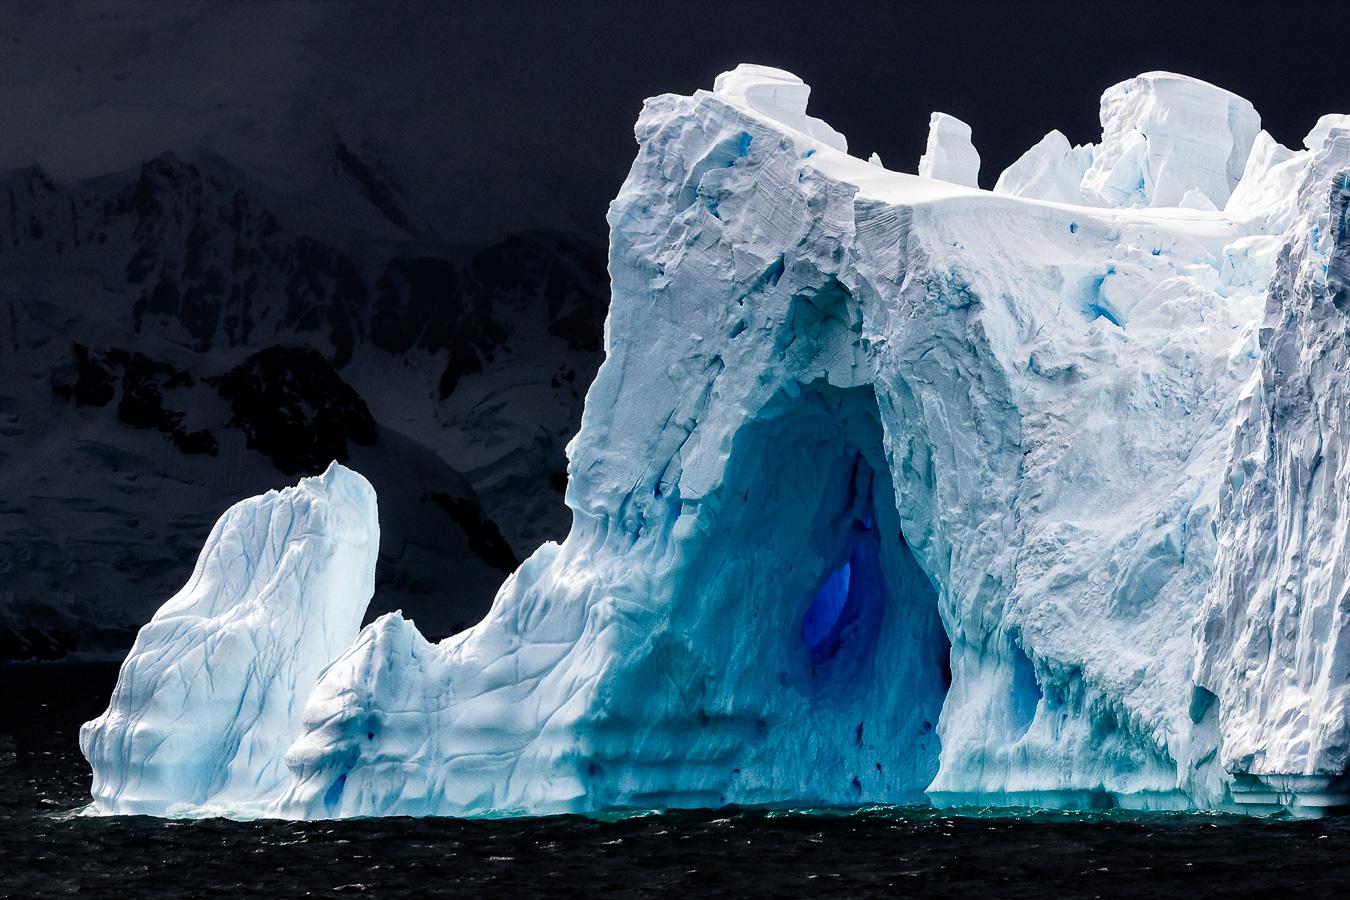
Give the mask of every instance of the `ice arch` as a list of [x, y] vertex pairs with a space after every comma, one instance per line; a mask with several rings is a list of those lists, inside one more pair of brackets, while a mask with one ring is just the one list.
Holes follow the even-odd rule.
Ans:
[[[567, 543], [541, 551], [509, 582], [485, 623], [440, 648], [425, 643], [407, 621], [390, 615], [369, 626], [351, 650], [330, 668], [305, 709], [306, 731], [287, 756], [297, 779], [272, 811], [310, 816], [453, 813], [550, 812], [756, 804], [835, 805], [865, 802], [922, 802], [941, 761], [938, 722], [952, 674], [937, 593], [903, 537], [877, 400], [871, 387], [841, 388], [816, 380], [777, 389], [714, 452], [726, 459], [719, 481], [698, 493], [690, 472], [700, 457], [688, 438], [618, 495], [603, 495], [611, 508], [590, 508], [576, 497], [577, 521]], [[872, 579], [863, 609], [835, 636], [839, 646], [827, 659], [813, 659], [801, 625], [828, 575], [857, 554]], [[708, 391], [698, 403], [709, 416], [720, 406]], [[647, 410], [668, 427], [680, 417]]]
[[[840, 389], [822, 382], [775, 396], [735, 438], [710, 529], [681, 567], [680, 604], [662, 636], [672, 650], [647, 657], [648, 674], [627, 673], [629, 685], [664, 680], [700, 685], [700, 703], [672, 705], [664, 726], [671, 732], [655, 743], [683, 769], [689, 756], [680, 747], [710, 728], [733, 730], [725, 770], [708, 785], [719, 801], [777, 803], [790, 793], [796, 802], [827, 804], [863, 800], [920, 802], [937, 769], [940, 746], [936, 728], [949, 680], [949, 649], [933, 586], [917, 564], [903, 536], [882, 444], [882, 430], [873, 390], [867, 387]], [[644, 768], [639, 780], [650, 782], [655, 775], [624, 745], [604, 764], [607, 772]], [[632, 799], [655, 805], [687, 805], [692, 799], [670, 790]], [[635, 721], [651, 720], [650, 705], [632, 709]], [[670, 783], [688, 785], [689, 772], [674, 771]], [[841, 591], [839, 572], [847, 565], [851, 578]]]

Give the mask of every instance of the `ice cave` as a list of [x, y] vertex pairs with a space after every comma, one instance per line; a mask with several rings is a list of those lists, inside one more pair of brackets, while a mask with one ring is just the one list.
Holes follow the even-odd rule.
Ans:
[[361, 475], [341, 467], [235, 506], [218, 523], [189, 582], [138, 635], [106, 713], [84, 727], [80, 744], [94, 771], [92, 814], [317, 818], [384, 815], [492, 816], [749, 805], [803, 808], [922, 803], [951, 807], [1210, 809], [1315, 816], [1350, 806], [1350, 616], [1345, 607], [1350, 457], [1340, 451], [1350, 407], [1346, 391], [1350, 116], [1326, 116], [1297, 150], [1276, 144], [1248, 101], [1191, 77], [1150, 72], [1109, 88], [1102, 97], [1100, 141], [1076, 147], [1052, 131], [984, 191], [970, 127], [936, 113], [918, 175], [850, 157], [845, 137], [806, 111], [809, 87], [784, 71], [742, 64], [707, 91], [649, 99], [636, 125], [637, 159], [609, 212], [612, 297], [602, 366], [569, 453], [570, 536], [539, 548], [506, 582], [482, 623], [433, 645], [397, 613], [359, 627], [374, 586], [375, 496]]

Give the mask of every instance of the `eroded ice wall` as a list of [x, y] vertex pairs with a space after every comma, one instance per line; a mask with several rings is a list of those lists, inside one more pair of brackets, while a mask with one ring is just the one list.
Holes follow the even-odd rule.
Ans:
[[[508, 580], [482, 624], [433, 646], [399, 615], [376, 620], [309, 687], [302, 680], [268, 679], [262, 692], [295, 730], [279, 776], [270, 742], [262, 788], [233, 806], [193, 783], [150, 796], [118, 788], [150, 750], [93, 755], [97, 809], [209, 808], [297, 816], [547, 813], [739, 803], [811, 805], [874, 802], [1226, 808], [1253, 797], [1251, 778], [1284, 792], [1261, 809], [1314, 802], [1278, 779], [1344, 770], [1345, 612], [1340, 602], [1339, 371], [1344, 192], [1337, 181], [1344, 133], [1328, 127], [1316, 151], [1289, 152], [1264, 133], [1246, 101], [1204, 83], [1155, 72], [1107, 91], [1102, 144], [1084, 149], [1044, 140], [999, 180], [1000, 192], [894, 172], [846, 155], [844, 138], [805, 112], [809, 88], [784, 71], [744, 66], [719, 78], [716, 91], [649, 99], [637, 124], [638, 157], [610, 211], [612, 299], [603, 364], [569, 453], [571, 531], [565, 543], [544, 545]], [[210, 629], [138, 646], [126, 670], [160, 678], [209, 641]], [[119, 684], [118, 714], [94, 728], [111, 746], [156, 696]], [[213, 772], [235, 756], [205, 749]], [[1272, 588], [1279, 621], [1260, 614]]]
[[1347, 210], [1350, 206], [1350, 130], [1330, 130], [1316, 142], [1317, 149], [1298, 186], [1298, 211], [1308, 219], [1280, 255], [1260, 333], [1263, 363], [1245, 391], [1232, 442], [1231, 461], [1221, 488], [1217, 572], [1209, 591], [1202, 628], [1198, 680], [1218, 698], [1223, 738], [1220, 757], [1227, 770], [1242, 773], [1240, 800], [1258, 804], [1324, 801], [1346, 805], [1350, 787], [1345, 777], [1350, 740], [1350, 559], [1346, 552], [1350, 529], [1350, 483], [1346, 441], [1350, 434], [1350, 395], [1345, 386], [1350, 367], [1350, 238], [1347, 234]]

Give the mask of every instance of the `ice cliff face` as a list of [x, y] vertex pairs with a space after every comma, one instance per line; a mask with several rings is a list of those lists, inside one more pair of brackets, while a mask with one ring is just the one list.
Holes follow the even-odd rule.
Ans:
[[1350, 510], [1345, 439], [1350, 427], [1350, 400], [1345, 389], [1350, 302], [1350, 239], [1347, 235], [1347, 209], [1350, 204], [1350, 131], [1338, 130], [1308, 138], [1320, 148], [1301, 176], [1296, 201], [1308, 220], [1280, 250], [1260, 332], [1261, 368], [1242, 396], [1232, 441], [1229, 466], [1220, 488], [1216, 572], [1208, 591], [1200, 634], [1200, 680], [1220, 687], [1222, 735], [1221, 759], [1226, 768], [1289, 791], [1345, 774], [1350, 747], [1350, 615], [1346, 555]]
[[[290, 746], [252, 764], [288, 777], [228, 807], [234, 815], [327, 816], [587, 812], [629, 807], [897, 802], [1319, 811], [1345, 803], [1346, 712], [1340, 451], [1349, 139], [1333, 126], [1293, 153], [1262, 132], [1249, 104], [1205, 83], [1163, 74], [1145, 75], [1105, 93], [1102, 144], [1075, 148], [1053, 132], [999, 179], [999, 191], [889, 171], [846, 155], [843, 138], [805, 112], [808, 89], [788, 73], [747, 66], [719, 78], [717, 91], [650, 99], [637, 125], [638, 157], [610, 211], [612, 300], [603, 363], [569, 452], [571, 532], [563, 544], [545, 544], [508, 580], [483, 623], [435, 645], [398, 614], [377, 619], [313, 686], [271, 683], [302, 716]], [[928, 172], [970, 172], [968, 142], [938, 120], [924, 163]], [[128, 663], [159, 671], [192, 646], [148, 639]], [[146, 699], [120, 694], [103, 728], [110, 742]], [[135, 756], [94, 763], [101, 785], [146, 768]], [[209, 806], [206, 799], [165, 789], [163, 811]], [[102, 791], [94, 808], [119, 810], [117, 790]], [[299, 647], [314, 621], [292, 620]]]

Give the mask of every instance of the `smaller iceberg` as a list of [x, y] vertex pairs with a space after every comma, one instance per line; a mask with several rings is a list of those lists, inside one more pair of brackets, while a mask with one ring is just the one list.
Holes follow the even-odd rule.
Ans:
[[302, 707], [324, 668], [354, 642], [373, 589], [379, 541], [375, 491], [362, 476], [334, 462], [323, 475], [235, 504], [216, 523], [187, 584], [142, 629], [124, 663], [107, 711], [81, 729], [80, 745], [94, 772], [92, 792], [96, 808], [106, 813], [167, 815], [227, 811], [233, 815], [260, 813], [288, 776], [283, 755], [300, 731]]

